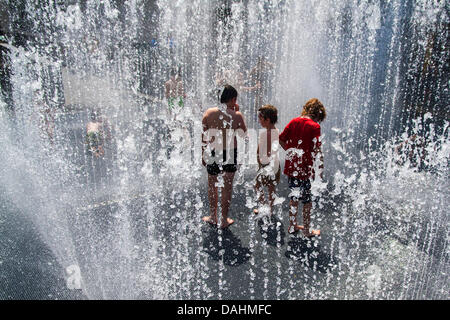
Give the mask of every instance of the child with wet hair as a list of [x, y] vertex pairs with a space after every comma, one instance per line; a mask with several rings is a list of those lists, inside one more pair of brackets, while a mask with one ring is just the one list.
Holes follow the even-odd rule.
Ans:
[[[253, 210], [254, 214], [264, 213], [261, 211], [267, 211], [266, 215], [271, 215], [276, 194], [276, 187], [279, 183], [280, 179], [280, 163], [278, 153], [279, 141], [278, 143], [279, 132], [275, 125], [278, 118], [278, 113], [277, 108], [272, 105], [265, 105], [258, 109], [258, 121], [265, 130], [261, 130], [258, 141], [257, 159], [259, 167], [254, 188], [257, 196], [258, 208]], [[265, 198], [264, 188], [267, 188], [268, 194], [268, 207]]]
[[[314, 180], [315, 174], [313, 166], [318, 156], [320, 175], [322, 175], [323, 167], [323, 158], [321, 150], [321, 140], [320, 142], [321, 128], [320, 124], [326, 117], [326, 111], [322, 103], [316, 98], [312, 98], [305, 103], [300, 117], [292, 119], [285, 128], [279, 137], [279, 142], [283, 149], [287, 151], [284, 170], [284, 174], [288, 176], [288, 181], [291, 194], [289, 218], [290, 222], [288, 233], [294, 233], [301, 230], [306, 237], [316, 236], [320, 235], [320, 230], [310, 230], [310, 212], [312, 207], [311, 190], [311, 184], [310, 180]], [[303, 202], [303, 225], [297, 225], [297, 214], [299, 201]]]
[[102, 118], [97, 110], [92, 110], [90, 114], [90, 120], [86, 126], [86, 140], [87, 150], [90, 154], [95, 156], [97, 158], [104, 156], [104, 151], [103, 146], [104, 140], [103, 123]]

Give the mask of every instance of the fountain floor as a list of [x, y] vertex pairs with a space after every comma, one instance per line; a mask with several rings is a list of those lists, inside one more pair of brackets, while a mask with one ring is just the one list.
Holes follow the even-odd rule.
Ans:
[[[220, 231], [214, 227], [203, 223], [199, 218], [207, 213], [207, 208], [185, 212], [183, 222], [177, 214], [169, 217], [167, 212], [184, 211], [180, 199], [173, 198], [167, 191], [165, 198], [157, 201], [165, 205], [154, 210], [153, 221], [149, 220], [146, 209], [153, 196], [142, 193], [131, 197], [96, 202], [69, 215], [81, 273], [97, 277], [96, 286], [101, 287], [101, 293], [94, 290], [94, 297], [121, 298], [120, 288], [134, 282], [139, 289], [126, 298], [151, 299], [169, 297], [179, 299], [294, 299], [367, 298], [367, 270], [351, 270], [352, 265], [343, 255], [342, 242], [338, 250], [335, 242], [337, 219], [330, 204], [321, 209], [320, 216], [324, 218], [320, 225], [322, 233], [320, 237], [308, 240], [300, 234], [292, 235], [287, 233], [288, 218], [287, 211], [287, 201], [277, 206], [273, 216], [254, 220], [250, 209], [246, 207], [245, 185], [236, 185], [229, 214], [236, 222], [227, 229]], [[64, 270], [56, 261], [29, 221], [5, 210], [13, 207], [3, 205], [1, 215], [2, 234], [9, 234], [1, 244], [1, 252], [5, 253], [0, 265], [4, 286], [2, 299], [81, 299], [88, 298], [79, 290], [69, 290], [64, 279]], [[415, 255], [414, 259], [424, 259], [425, 253], [410, 245], [412, 241], [400, 237], [381, 221], [373, 224], [381, 237], [377, 242], [380, 250], [385, 250], [385, 254], [373, 255], [376, 248], [365, 247], [363, 240], [359, 245], [358, 261], [354, 261], [354, 269], [375, 265], [383, 272], [392, 273], [391, 278], [401, 277], [402, 266], [388, 266], [389, 262], [403, 251], [405, 255]], [[114, 242], [114, 222], [123, 205], [130, 214], [130, 232], [134, 246], [130, 255], [116, 249], [123, 246]], [[163, 273], [158, 275], [167, 285], [165, 296], [158, 292], [158, 287], [147, 286], [153, 274], [145, 274], [150, 261], [156, 265], [164, 265]], [[156, 261], [148, 231], [151, 222], [154, 226], [157, 255]], [[282, 180], [279, 189], [279, 196], [287, 198], [287, 183]], [[196, 197], [194, 193], [184, 193], [182, 199]], [[93, 241], [87, 234], [104, 234]], [[351, 247], [351, 234], [346, 234], [350, 241], [344, 245]], [[316, 208], [311, 219], [318, 217]], [[207, 192], [205, 188], [200, 194], [205, 197]], [[439, 250], [435, 250], [434, 255], [441, 254]], [[134, 272], [124, 276], [132, 268]], [[349, 279], [350, 272], [356, 276]]]

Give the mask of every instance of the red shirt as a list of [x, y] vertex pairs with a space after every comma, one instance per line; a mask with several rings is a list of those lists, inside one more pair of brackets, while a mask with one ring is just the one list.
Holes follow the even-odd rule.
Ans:
[[298, 179], [305, 180], [313, 176], [313, 157], [314, 150], [318, 150], [320, 146], [320, 126], [321, 125], [308, 118], [298, 117], [291, 120], [280, 135], [278, 139], [286, 143], [285, 151], [287, 150], [284, 170], [284, 174]]

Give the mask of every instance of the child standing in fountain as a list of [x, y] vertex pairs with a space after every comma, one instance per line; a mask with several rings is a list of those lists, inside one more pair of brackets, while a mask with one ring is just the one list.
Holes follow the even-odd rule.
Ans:
[[173, 68], [170, 72], [170, 79], [165, 82], [165, 96], [167, 100], [169, 109], [169, 114], [172, 114], [173, 111], [175, 120], [179, 110], [175, 110], [184, 108], [184, 99], [186, 98], [186, 94], [184, 90], [182, 78], [179, 69]]
[[104, 144], [104, 136], [102, 119], [101, 118], [96, 111], [92, 111], [90, 116], [90, 120], [86, 126], [86, 139], [87, 151], [91, 154], [98, 158], [104, 156], [103, 142]]
[[[228, 211], [231, 204], [233, 180], [238, 167], [237, 143], [236, 134], [242, 137], [246, 137], [247, 129], [243, 115], [239, 110], [237, 99], [238, 94], [235, 88], [227, 84], [223, 90], [220, 99], [221, 106], [210, 108], [204, 112], [202, 123], [203, 130], [202, 139], [202, 164], [206, 167], [208, 175], [208, 195], [210, 207], [210, 215], [202, 218], [203, 221], [225, 228], [234, 223], [234, 220], [228, 217]], [[219, 188], [221, 189], [221, 222], [218, 216]]]
[[[320, 140], [321, 130], [320, 124], [326, 117], [326, 111], [322, 103], [318, 99], [314, 98], [307, 101], [302, 110], [301, 116], [291, 120], [279, 136], [279, 142], [283, 149], [287, 151], [286, 156], [284, 172], [288, 177], [289, 188], [291, 189], [290, 198], [291, 196], [289, 217], [290, 223], [288, 231], [291, 234], [301, 230], [306, 237], [310, 237], [320, 235], [320, 230], [310, 230], [310, 212], [312, 207], [310, 179], [314, 179], [315, 175], [313, 165], [319, 155], [319, 163], [320, 177], [322, 177], [323, 165], [323, 159]], [[303, 204], [303, 226], [297, 225], [298, 202], [301, 200]]]
[[268, 191], [268, 200], [270, 212], [267, 213], [272, 214], [273, 204], [275, 199], [276, 185], [279, 184], [280, 178], [280, 163], [278, 155], [278, 149], [279, 143], [278, 139], [279, 135], [279, 130], [274, 126], [278, 119], [277, 112], [277, 108], [272, 105], [265, 105], [258, 109], [258, 118], [259, 122], [264, 129], [259, 135], [257, 158], [259, 167], [254, 188], [257, 195], [258, 208], [253, 210], [255, 214], [260, 213], [261, 207], [265, 207], [265, 202], [264, 187], [267, 187]]

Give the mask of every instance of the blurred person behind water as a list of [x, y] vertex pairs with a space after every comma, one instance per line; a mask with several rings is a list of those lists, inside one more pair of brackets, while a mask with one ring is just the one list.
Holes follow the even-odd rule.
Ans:
[[87, 151], [92, 155], [98, 158], [103, 156], [105, 152], [104, 148], [105, 140], [111, 138], [111, 133], [109, 127], [105, 118], [100, 115], [99, 111], [93, 110], [90, 114], [90, 120], [86, 126], [86, 137]]
[[246, 83], [247, 82], [244, 78], [244, 74], [239, 71], [231, 69], [225, 69], [224, 71], [216, 73], [216, 77], [215, 81], [216, 87], [222, 88], [226, 85], [230, 85], [235, 88], [239, 92], [243, 92], [247, 91], [248, 92], [256, 90], [259, 88], [259, 83], [254, 86], [247, 86]]
[[182, 79], [179, 69], [173, 67], [170, 72], [170, 78], [165, 83], [165, 97], [167, 101], [168, 107], [168, 112], [171, 117], [173, 113], [176, 121], [177, 115], [181, 109], [183, 109], [185, 105], [184, 100], [186, 96]]
[[[254, 110], [257, 110], [270, 100], [270, 84], [271, 74], [270, 74], [274, 67], [272, 63], [268, 62], [266, 58], [262, 56], [258, 57], [255, 65], [249, 72], [249, 77], [254, 84], [255, 90], [255, 95]], [[256, 121], [257, 113], [256, 112], [254, 116]]]
[[33, 103], [38, 113], [39, 119], [39, 127], [44, 136], [48, 139], [51, 145], [55, 144], [54, 143], [55, 118], [55, 112], [53, 108], [48, 104], [44, 100], [42, 92], [38, 90], [33, 93]]

